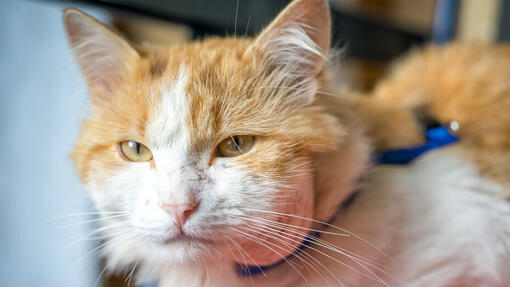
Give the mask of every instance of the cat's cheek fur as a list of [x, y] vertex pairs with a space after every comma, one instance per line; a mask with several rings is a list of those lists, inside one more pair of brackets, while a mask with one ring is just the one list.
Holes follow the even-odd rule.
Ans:
[[312, 222], [301, 218], [310, 218], [313, 214], [314, 198], [313, 176], [308, 161], [304, 166], [302, 173], [298, 176], [294, 177], [283, 185], [279, 184], [276, 190], [265, 199], [267, 208], [261, 208], [261, 206], [254, 206], [250, 217], [255, 221], [249, 221], [248, 230], [243, 230], [242, 236], [237, 238], [237, 243], [245, 252], [234, 253], [236, 257], [235, 260], [240, 263], [251, 265], [270, 265], [282, 260], [296, 251], [302, 243], [306, 240], [307, 232], [311, 226]]
[[133, 202], [132, 199], [136, 197], [135, 193], [140, 189], [140, 180], [150, 173], [150, 166], [146, 163], [137, 163], [135, 164], [127, 164], [123, 167], [117, 168], [115, 171], [111, 171], [112, 175], [109, 179], [105, 180], [94, 176], [95, 173], [91, 173], [88, 177], [86, 187], [97, 209], [108, 217], [108, 214], [112, 212], [125, 212], [127, 207]]

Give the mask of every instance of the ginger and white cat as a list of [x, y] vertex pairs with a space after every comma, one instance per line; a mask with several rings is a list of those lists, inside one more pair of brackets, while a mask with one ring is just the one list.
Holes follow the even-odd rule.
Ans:
[[64, 21], [71, 46], [89, 86], [92, 109], [73, 154], [77, 170], [90, 196], [101, 213], [100, 228], [106, 239], [103, 250], [109, 270], [135, 270], [138, 281], [156, 280], [163, 286], [508, 286], [510, 265], [510, 205], [500, 195], [504, 185], [479, 173], [478, 165], [460, 151], [462, 145], [431, 152], [407, 166], [370, 166], [371, 140], [377, 145], [385, 141], [378, 138], [385, 126], [399, 126], [387, 131], [398, 144], [411, 144], [421, 140], [418, 127], [407, 105], [391, 105], [384, 95], [373, 101], [353, 95], [333, 95], [326, 78], [325, 66], [330, 44], [330, 12], [325, 0], [295, 0], [256, 39], [216, 38], [160, 49], [147, 46], [135, 47], [90, 17], [76, 10], [65, 10]]

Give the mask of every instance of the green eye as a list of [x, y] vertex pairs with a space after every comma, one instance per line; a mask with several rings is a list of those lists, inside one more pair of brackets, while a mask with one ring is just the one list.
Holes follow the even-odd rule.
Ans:
[[124, 141], [120, 143], [120, 148], [123, 156], [130, 161], [136, 162], [140, 162], [149, 161], [152, 159], [152, 153], [147, 147], [142, 144], [135, 141]]
[[243, 154], [249, 151], [253, 147], [255, 140], [254, 136], [239, 135], [235, 135], [227, 138], [220, 143], [217, 148], [217, 152], [220, 157], [235, 157]]

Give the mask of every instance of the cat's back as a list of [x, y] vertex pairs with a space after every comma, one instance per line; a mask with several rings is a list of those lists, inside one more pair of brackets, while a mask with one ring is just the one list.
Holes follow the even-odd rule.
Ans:
[[[450, 105], [450, 102], [454, 103], [465, 102], [463, 108], [468, 107], [476, 108], [475, 104], [483, 104], [510, 91], [510, 84], [508, 80], [510, 76], [510, 45], [503, 45], [476, 43], [454, 43], [443, 46], [432, 45], [422, 49], [416, 49], [395, 63], [387, 77], [376, 86], [374, 93], [377, 97], [391, 98], [401, 101], [407, 106], [413, 106], [422, 104], [439, 105]], [[463, 113], [468, 113], [466, 109], [462, 109]]]

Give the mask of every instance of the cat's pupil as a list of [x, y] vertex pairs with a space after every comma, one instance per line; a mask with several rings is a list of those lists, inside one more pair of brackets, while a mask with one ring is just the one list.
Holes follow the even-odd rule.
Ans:
[[137, 154], [140, 154], [141, 148], [141, 144], [137, 142], [133, 141], [129, 141], [128, 144], [129, 147], [133, 149], [133, 148], [135, 149]]
[[234, 146], [236, 150], [240, 150], [240, 140], [238, 136], [233, 136], [233, 138]]

